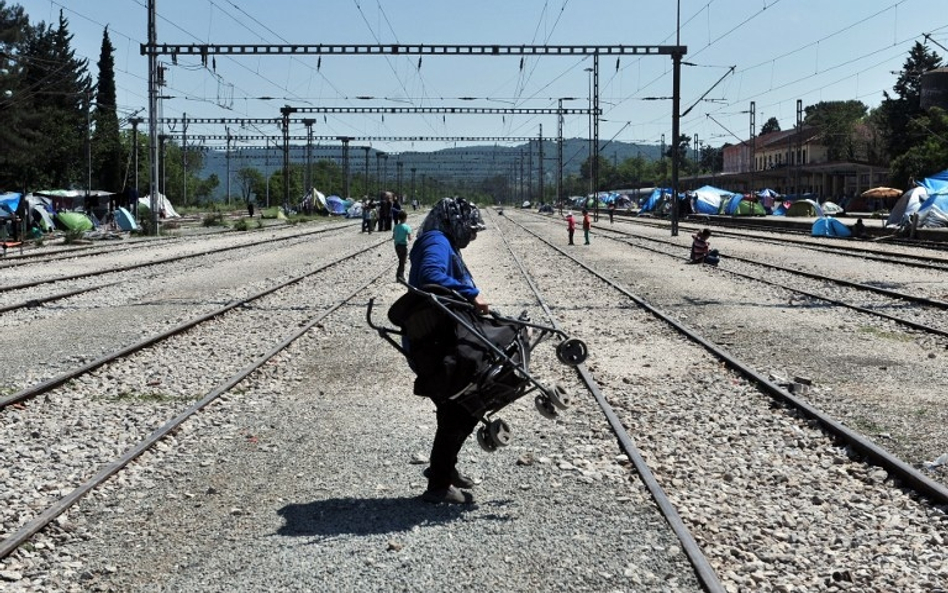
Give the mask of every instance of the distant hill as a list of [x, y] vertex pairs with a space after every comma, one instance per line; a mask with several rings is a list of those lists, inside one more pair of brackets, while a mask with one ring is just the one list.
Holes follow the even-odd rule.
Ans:
[[[410, 178], [410, 169], [415, 168], [416, 180], [423, 175], [445, 181], [455, 180], [478, 181], [492, 177], [519, 173], [521, 158], [524, 175], [528, 174], [530, 165], [535, 174], [539, 167], [539, 152], [535, 141], [529, 146], [525, 143], [519, 146], [477, 146], [450, 148], [429, 152], [403, 152], [387, 158], [387, 175], [389, 179], [395, 179], [398, 160], [402, 163], [403, 182], [407, 183]], [[243, 167], [253, 167], [265, 173], [276, 171], [282, 167], [282, 155], [280, 149], [242, 148], [231, 152], [230, 170], [232, 175]], [[619, 163], [639, 155], [648, 160], [657, 160], [660, 156], [660, 146], [600, 141], [600, 155], [610, 161]], [[581, 138], [565, 139], [563, 146], [564, 176], [579, 175], [581, 165], [588, 157], [589, 141]], [[215, 174], [222, 180], [215, 197], [223, 198], [227, 172], [227, 157], [225, 151], [212, 150], [205, 153], [204, 167], [199, 175], [203, 177]], [[367, 154], [362, 146], [349, 147], [350, 173], [360, 175], [365, 171], [367, 155], [369, 176], [375, 178], [378, 151], [370, 148]], [[542, 148], [545, 177], [554, 180], [557, 168], [557, 147], [554, 141], [544, 140]], [[328, 158], [342, 165], [342, 147], [338, 145], [313, 145], [312, 162]], [[290, 145], [290, 156], [293, 163], [305, 163], [306, 147], [302, 145]]]

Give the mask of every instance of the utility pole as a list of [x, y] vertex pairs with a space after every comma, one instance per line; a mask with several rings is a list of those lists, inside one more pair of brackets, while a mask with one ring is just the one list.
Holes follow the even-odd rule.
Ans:
[[370, 146], [364, 146], [363, 149], [365, 153], [364, 164], [364, 190], [366, 198], [370, 198], [369, 181], [369, 156], [371, 148]]
[[412, 200], [416, 200], [415, 185], [415, 178], [416, 170], [415, 166], [410, 168], [411, 176], [411, 186]]
[[284, 213], [289, 214], [289, 209], [290, 174], [289, 143], [289, 115], [296, 112], [296, 109], [287, 105], [281, 108], [282, 122], [283, 144], [283, 207]]
[[187, 116], [185, 112], [183, 115], [183, 125], [182, 130], [183, 134], [182, 139], [182, 145], [181, 149], [182, 153], [182, 204], [186, 206], [188, 202], [187, 193], [188, 168], [187, 147]]
[[[150, 202], [152, 222], [152, 226], [155, 236], [160, 235], [158, 212], [158, 173], [159, 155], [157, 122], [158, 100], [158, 71], [157, 54], [153, 51], [148, 51], [148, 85], [149, 119], [150, 181]], [[157, 44], [156, 21], [156, 0], [148, 0], [148, 45], [153, 50]]]
[[538, 177], [538, 186], [541, 205], [545, 203], [544, 180], [544, 169], [543, 162], [544, 158], [543, 145], [543, 138], [542, 123], [539, 127], [538, 150], [538, 158], [539, 162]]
[[402, 184], [403, 162], [399, 160], [396, 162], [397, 176], [396, 192], [400, 197], [402, 194]]
[[749, 193], [753, 194], [754, 190], [756, 169], [757, 169], [756, 156], [756, 126], [755, 122], [756, 118], [756, 105], [755, 101], [751, 101], [750, 104], [749, 115], [750, 119], [749, 126], [750, 150], [750, 161], [751, 165], [750, 176]]
[[377, 186], [377, 190], [376, 195], [381, 196], [382, 189], [381, 168], [381, 161], [383, 153], [377, 150], [376, 155], [376, 170]]
[[231, 149], [232, 137], [229, 130], [229, 126], [226, 129], [226, 151], [225, 155], [226, 159], [226, 183], [225, 185], [226, 201], [227, 206], [229, 207], [231, 202], [231, 169], [230, 165], [231, 157]]
[[557, 141], [557, 169], [558, 167], [556, 194], [558, 206], [562, 204], [564, 198], [563, 193], [563, 168], [564, 164], [563, 159], [563, 127], [564, 123], [563, 118], [563, 99], [558, 99], [558, 113], [557, 120], [558, 124]]
[[306, 152], [306, 186], [304, 190], [304, 194], [312, 194], [310, 199], [315, 199], [315, 195], [313, 191], [312, 166], [311, 162], [312, 158], [312, 142], [313, 132], [312, 127], [315, 122], [315, 119], [304, 119], [303, 122], [306, 128], [307, 141]]
[[139, 171], [138, 163], [139, 159], [138, 126], [142, 123], [143, 119], [139, 117], [134, 117], [129, 120], [132, 125], [132, 142], [133, 152], [134, 174], [134, 204], [130, 204], [133, 214], [137, 221], [138, 211], [139, 181]]
[[349, 199], [350, 195], [349, 149], [349, 144], [353, 137], [341, 136], [337, 138], [342, 142], [343, 162], [343, 189], [344, 199]]

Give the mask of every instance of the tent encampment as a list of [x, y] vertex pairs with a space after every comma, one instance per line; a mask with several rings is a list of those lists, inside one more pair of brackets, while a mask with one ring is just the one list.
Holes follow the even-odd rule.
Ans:
[[918, 211], [922, 204], [928, 197], [928, 191], [923, 187], [919, 186], [905, 192], [892, 209], [886, 221], [886, 226], [893, 226], [897, 227], [902, 225], [908, 223], [912, 215]]
[[809, 199], [803, 199], [793, 202], [786, 210], [785, 216], [792, 217], [821, 217], [825, 214], [819, 204], [813, 200]]
[[815, 221], [812, 226], [811, 233], [812, 236], [838, 237], [850, 237], [852, 234], [851, 230], [842, 222], [830, 216], [825, 216]]
[[660, 214], [664, 209], [663, 207], [670, 204], [671, 189], [667, 188], [655, 188], [642, 206], [639, 213], [642, 214], [647, 213]]
[[327, 210], [330, 215], [344, 215], [346, 212], [347, 205], [345, 200], [336, 195], [331, 195], [323, 199]]

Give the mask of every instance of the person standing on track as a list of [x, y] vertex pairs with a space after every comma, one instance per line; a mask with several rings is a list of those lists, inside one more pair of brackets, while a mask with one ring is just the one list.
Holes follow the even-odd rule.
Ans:
[[397, 223], [393, 229], [393, 239], [395, 251], [398, 258], [398, 265], [396, 273], [396, 281], [405, 282], [404, 272], [408, 251], [408, 243], [411, 238], [411, 228], [407, 223], [407, 212], [403, 210], [398, 210], [397, 217]]
[[[410, 252], [409, 285], [419, 289], [432, 284], [454, 291], [470, 302], [481, 315], [489, 313], [489, 305], [476, 286], [460, 252], [485, 228], [478, 209], [472, 204], [461, 198], [444, 198], [433, 207], [420, 226], [417, 238]], [[464, 443], [478, 425], [479, 419], [471, 414], [446, 393], [429, 395], [436, 406], [437, 426], [431, 451], [429, 467], [424, 471], [429, 484], [421, 497], [425, 502], [463, 504], [473, 502], [472, 494], [460, 490], [472, 488], [475, 482], [457, 471], [457, 457]]]
[[568, 235], [568, 245], [574, 245], [574, 235], [576, 226], [574, 217], [572, 211], [569, 211], [566, 216], [567, 227]]
[[585, 245], [590, 245], [590, 238], [591, 222], [588, 210], [584, 208], [582, 212], [583, 216], [583, 220], [582, 223], [584, 234]]

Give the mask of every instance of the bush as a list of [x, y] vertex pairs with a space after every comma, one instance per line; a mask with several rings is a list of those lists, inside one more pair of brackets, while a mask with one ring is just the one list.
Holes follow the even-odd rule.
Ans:
[[205, 227], [224, 226], [223, 214], [217, 210], [213, 212], [207, 213], [204, 216], [202, 224]]
[[237, 231], [247, 231], [249, 227], [248, 223], [246, 219], [239, 219], [233, 223], [233, 229]]

